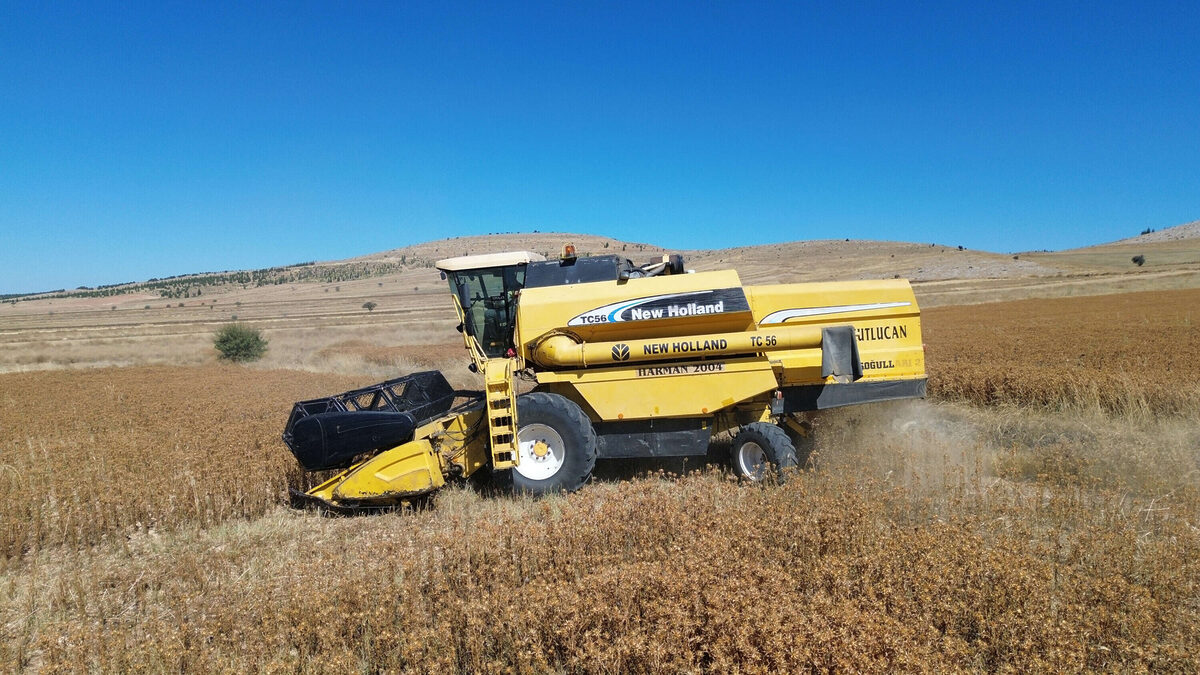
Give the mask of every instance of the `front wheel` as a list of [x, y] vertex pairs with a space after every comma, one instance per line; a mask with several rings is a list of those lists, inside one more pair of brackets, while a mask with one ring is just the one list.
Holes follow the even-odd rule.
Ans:
[[731, 447], [731, 463], [736, 474], [743, 479], [755, 482], [763, 481], [773, 474], [782, 480], [784, 470], [798, 466], [796, 448], [784, 430], [773, 424], [762, 422], [757, 422], [743, 426], [733, 440]]
[[590, 421], [577, 404], [559, 394], [536, 392], [519, 397], [517, 401], [518, 421], [517, 441], [519, 464], [509, 471], [501, 472], [501, 477], [509, 480], [514, 491], [540, 495], [565, 491], [570, 492], [581, 488], [590, 477], [596, 461], [596, 436]]

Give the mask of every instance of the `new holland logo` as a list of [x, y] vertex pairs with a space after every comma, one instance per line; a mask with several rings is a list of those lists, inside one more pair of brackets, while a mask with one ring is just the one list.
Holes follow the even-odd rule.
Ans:
[[621, 322], [684, 318], [702, 315], [748, 312], [749, 308], [744, 292], [739, 288], [727, 288], [651, 296], [601, 306], [578, 315], [568, 321], [568, 326], [579, 326]]
[[629, 359], [630, 353], [629, 347], [625, 344], [618, 344], [612, 347], [612, 357], [614, 361], [626, 361]]

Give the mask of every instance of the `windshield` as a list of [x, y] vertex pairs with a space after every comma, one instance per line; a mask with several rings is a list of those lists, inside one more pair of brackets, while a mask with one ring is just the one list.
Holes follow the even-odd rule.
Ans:
[[513, 266], [459, 271], [449, 275], [452, 289], [457, 295], [464, 311], [464, 330], [476, 338], [486, 355], [490, 357], [503, 357], [508, 349], [514, 347], [513, 334], [516, 310], [515, 292], [523, 287], [526, 265]]

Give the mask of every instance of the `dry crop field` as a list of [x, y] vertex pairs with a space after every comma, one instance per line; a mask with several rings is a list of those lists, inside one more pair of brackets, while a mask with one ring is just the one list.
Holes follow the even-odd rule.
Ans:
[[935, 307], [922, 312], [930, 366], [930, 389], [935, 396], [981, 404], [999, 403], [1099, 410], [1143, 417], [1168, 414], [1200, 415], [1200, 288], [1073, 298], [1036, 299], [968, 306]]
[[[744, 486], [712, 467], [693, 474], [598, 480], [577, 494], [536, 500], [480, 494], [464, 486], [443, 491], [426, 511], [329, 519], [286, 507], [286, 488], [304, 480], [278, 437], [291, 401], [367, 384], [374, 377], [202, 364], [0, 374], [0, 670], [138, 672], [718, 672], [1028, 670], [1197, 671], [1200, 667], [1200, 439], [1195, 402], [1200, 337], [1190, 312], [1200, 295], [1189, 291], [1071, 301], [1029, 301], [927, 311], [932, 400], [836, 411], [818, 419], [815, 465], [782, 485]], [[409, 346], [349, 345], [381, 366], [417, 358]]]

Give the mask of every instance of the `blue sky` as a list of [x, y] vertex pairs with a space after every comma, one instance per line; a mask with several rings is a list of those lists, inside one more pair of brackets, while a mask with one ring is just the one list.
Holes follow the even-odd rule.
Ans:
[[3, 2], [0, 6], [0, 292], [20, 292], [353, 256], [436, 238], [501, 231], [585, 231], [684, 249], [837, 237], [930, 241], [1001, 251], [1072, 247], [1200, 219], [1200, 4], [1179, 3], [894, 3], [464, 4], [278, 3], [118, 5]]

